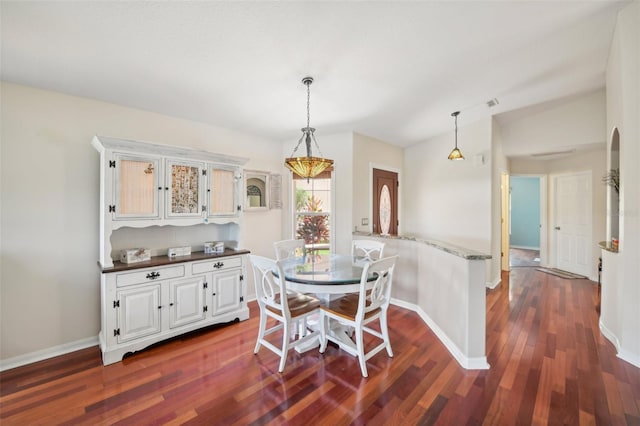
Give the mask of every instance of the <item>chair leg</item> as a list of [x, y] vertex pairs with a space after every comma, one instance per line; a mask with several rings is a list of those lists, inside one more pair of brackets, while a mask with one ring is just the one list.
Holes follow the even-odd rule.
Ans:
[[298, 332], [299, 338], [305, 337], [307, 334], [307, 319], [305, 315], [298, 323]]
[[261, 312], [259, 325], [258, 336], [256, 344], [254, 350], [254, 354], [257, 354], [259, 350], [261, 345], [261, 341], [264, 337], [264, 333], [266, 328], [267, 316]]
[[327, 316], [322, 313], [321, 312], [319, 320], [320, 324], [319, 323], [320, 331], [320, 347], [319, 351], [320, 353], [324, 353], [326, 349], [328, 341], [327, 338]]
[[290, 341], [290, 327], [283, 327], [283, 340], [281, 358], [279, 365], [279, 373], [283, 372], [286, 363]]
[[390, 341], [387, 323], [387, 315], [386, 311], [381, 313], [380, 319], [380, 323], [381, 329], [387, 352], [389, 357], [393, 357], [393, 354], [391, 346]]
[[358, 357], [360, 364], [362, 375], [364, 377], [368, 377], [368, 373], [367, 370], [364, 350], [363, 335], [363, 331], [362, 326], [357, 326], [355, 332], [357, 352], [358, 352]]

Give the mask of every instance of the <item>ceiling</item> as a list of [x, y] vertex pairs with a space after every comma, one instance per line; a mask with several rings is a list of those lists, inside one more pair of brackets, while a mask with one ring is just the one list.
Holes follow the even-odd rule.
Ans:
[[[145, 2], [139, 1], [65, 2], [15, 2], [3, 0], [0, 4], [1, 44], [0, 76], [3, 80], [203, 122], [279, 141], [296, 140], [306, 123], [306, 89], [300, 80], [308, 74], [316, 78], [311, 88], [311, 123], [321, 144], [322, 135], [352, 130], [404, 147], [453, 129], [452, 111], [461, 110], [458, 124], [592, 91], [605, 86], [605, 68], [617, 13], [628, 1], [492, 1], [260, 2]], [[499, 103], [490, 109], [486, 103], [495, 97]]]

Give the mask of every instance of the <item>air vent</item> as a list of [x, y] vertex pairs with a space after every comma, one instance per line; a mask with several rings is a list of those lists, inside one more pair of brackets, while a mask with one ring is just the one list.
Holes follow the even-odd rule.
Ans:
[[499, 102], [497, 98], [494, 98], [486, 102], [487, 106], [491, 108], [499, 104]]
[[570, 154], [574, 152], [576, 150], [570, 150], [560, 151], [548, 152], [531, 154], [532, 157], [542, 157], [553, 156], [557, 155]]

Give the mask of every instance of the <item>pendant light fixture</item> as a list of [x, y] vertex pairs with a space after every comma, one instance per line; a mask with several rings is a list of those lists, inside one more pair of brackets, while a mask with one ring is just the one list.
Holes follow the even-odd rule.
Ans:
[[[292, 153], [290, 158], [285, 158], [285, 166], [301, 177], [308, 179], [313, 178], [328, 168], [333, 164], [333, 160], [323, 158], [314, 135], [316, 129], [310, 127], [310, 115], [309, 111], [310, 99], [310, 91], [309, 87], [314, 80], [312, 77], [305, 77], [301, 82], [307, 86], [307, 126], [301, 129], [302, 135]], [[305, 141], [307, 155], [296, 157], [294, 156], [303, 140]], [[311, 143], [312, 139], [321, 157], [316, 157], [312, 156]]]
[[457, 146], [457, 117], [460, 113], [461, 112], [457, 111], [450, 114], [454, 117], [455, 123], [455, 147], [451, 152], [448, 157], [449, 160], [463, 160], [465, 159], [463, 155]]

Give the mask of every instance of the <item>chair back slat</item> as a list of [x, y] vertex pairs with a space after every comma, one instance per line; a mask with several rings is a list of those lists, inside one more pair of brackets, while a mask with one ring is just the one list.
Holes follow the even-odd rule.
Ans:
[[289, 240], [285, 240], [279, 241], [274, 243], [274, 247], [276, 256], [276, 260], [281, 260], [296, 257], [304, 257], [305, 253], [305, 241], [301, 239], [291, 239]]
[[[249, 259], [253, 269], [256, 292], [256, 296], [258, 303], [280, 311], [285, 315], [288, 311], [286, 286], [283, 280], [278, 278], [285, 276], [280, 263], [265, 257], [254, 255], [249, 255]], [[273, 272], [277, 271], [278, 277]]]
[[360, 239], [357, 239], [352, 241], [352, 256], [357, 257], [362, 257], [369, 261], [373, 260], [377, 260], [383, 258], [385, 243], [380, 241]]
[[[369, 312], [382, 308], [387, 308], [390, 301], [394, 269], [398, 256], [397, 255], [390, 257], [381, 259], [367, 263], [364, 268], [361, 278], [358, 310], [356, 317], [362, 318]], [[371, 282], [367, 281], [368, 276], [375, 275], [375, 280]]]

